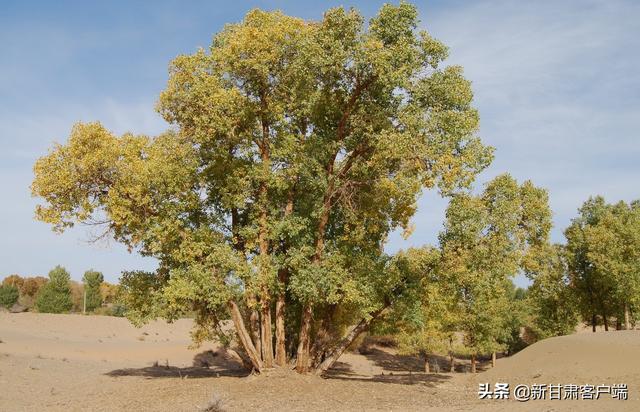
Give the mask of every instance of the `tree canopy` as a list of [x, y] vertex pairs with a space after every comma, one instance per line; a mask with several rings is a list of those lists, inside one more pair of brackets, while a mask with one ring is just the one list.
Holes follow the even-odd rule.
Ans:
[[[189, 310], [198, 311], [196, 339], [210, 337], [222, 319], [233, 318], [241, 345], [256, 370], [282, 363], [295, 352], [298, 372], [327, 367], [352, 331], [345, 328], [367, 322], [392, 302], [402, 287], [403, 277], [386, 276], [390, 266], [382, 248], [391, 230], [408, 228], [422, 190], [436, 188], [445, 196], [467, 187], [492, 159], [492, 151], [477, 138], [478, 112], [471, 106], [472, 91], [459, 66], [442, 66], [448, 49], [425, 31], [418, 31], [417, 8], [405, 2], [397, 6], [385, 5], [367, 24], [359, 12], [342, 8], [328, 9], [321, 21], [307, 21], [275, 12], [251, 10], [240, 23], [226, 25], [214, 38], [209, 49], [178, 57], [171, 63], [169, 81], [157, 104], [158, 111], [174, 128], [156, 137], [129, 134], [116, 136], [98, 123], [75, 124], [65, 145], [57, 145], [36, 163], [32, 191], [44, 201], [36, 210], [37, 217], [61, 231], [79, 222], [104, 224], [106, 234], [161, 263], [157, 273], [128, 272], [121, 280], [128, 296], [128, 316], [138, 323], [159, 316], [174, 319]], [[272, 344], [272, 312], [275, 316], [275, 354]]]

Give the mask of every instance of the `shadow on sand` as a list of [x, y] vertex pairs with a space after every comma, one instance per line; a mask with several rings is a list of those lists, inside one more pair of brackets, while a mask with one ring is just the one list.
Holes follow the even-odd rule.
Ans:
[[227, 377], [244, 377], [249, 375], [250, 371], [244, 368], [242, 363], [229, 354], [222, 351], [216, 352], [210, 350], [197, 354], [193, 360], [193, 366], [189, 367], [179, 367], [154, 363], [152, 366], [140, 368], [132, 368], [116, 369], [105, 374], [108, 376], [114, 377], [133, 376], [152, 378], [205, 378], [226, 376]]
[[424, 365], [422, 361], [415, 357], [399, 355], [395, 355], [379, 349], [371, 349], [364, 356], [375, 365], [384, 368], [386, 373], [371, 376], [357, 373], [353, 370], [351, 365], [347, 363], [338, 361], [324, 376], [328, 379], [352, 380], [368, 382], [377, 382], [408, 385], [421, 384], [431, 387], [436, 385], [451, 378], [449, 374], [431, 373], [427, 374], [423, 372]]

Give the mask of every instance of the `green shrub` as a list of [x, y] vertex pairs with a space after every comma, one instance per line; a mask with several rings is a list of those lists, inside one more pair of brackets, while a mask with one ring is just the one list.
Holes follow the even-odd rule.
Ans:
[[0, 306], [5, 306], [3, 307], [9, 308], [13, 306], [18, 300], [19, 296], [19, 291], [17, 287], [9, 284], [4, 285], [0, 286]]
[[57, 266], [49, 272], [49, 282], [40, 289], [36, 302], [36, 307], [39, 312], [48, 313], [61, 313], [70, 311], [73, 306], [70, 283], [70, 275], [62, 266]]
[[97, 308], [93, 313], [97, 315], [108, 316], [120, 317], [124, 317], [126, 313], [126, 308], [124, 305], [116, 303], [108, 306]]

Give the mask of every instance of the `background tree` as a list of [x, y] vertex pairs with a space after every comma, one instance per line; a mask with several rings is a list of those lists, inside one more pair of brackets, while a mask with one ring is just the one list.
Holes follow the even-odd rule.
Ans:
[[[523, 329], [529, 325], [531, 317], [531, 308], [529, 304], [527, 290], [519, 287], [517, 287], [512, 281], [505, 284], [507, 301], [507, 309], [504, 315], [505, 319], [504, 327], [496, 341], [503, 347], [505, 352], [510, 356], [523, 349], [529, 343], [523, 339]], [[492, 352], [492, 366], [495, 366], [497, 353]]]
[[575, 291], [583, 319], [590, 320], [595, 333], [598, 314], [608, 331], [610, 317], [614, 316], [619, 320], [624, 317], [628, 328], [631, 322], [629, 313], [637, 307], [640, 288], [639, 258], [640, 254], [640, 244], [638, 232], [639, 222], [638, 202], [632, 202], [631, 206], [621, 202], [615, 205], [606, 204], [604, 198], [598, 196], [587, 200], [579, 210], [580, 215], [574, 219], [565, 232], [568, 263], [572, 286]]
[[104, 277], [102, 273], [93, 270], [89, 270], [84, 273], [83, 279], [84, 287], [84, 291], [86, 294], [86, 311], [93, 311], [101, 306], [103, 301], [101, 293], [101, 286], [104, 280]]
[[2, 281], [2, 285], [14, 286], [20, 290], [21, 290], [24, 284], [25, 280], [25, 279], [20, 276], [16, 274], [11, 274], [13, 275], [8, 276]]
[[329, 9], [321, 21], [306, 21], [276, 12], [250, 11], [241, 23], [227, 25], [214, 39], [209, 51], [180, 56], [171, 65], [169, 82], [158, 103], [158, 111], [176, 129], [154, 138], [129, 134], [117, 137], [97, 123], [75, 125], [66, 145], [58, 145], [36, 163], [32, 192], [43, 199], [36, 216], [61, 231], [77, 222], [103, 222], [106, 232], [129, 247], [161, 261], [158, 273], [130, 272], [122, 277], [130, 320], [141, 322], [160, 316], [171, 319], [196, 310], [196, 341], [221, 333], [220, 320], [232, 318], [238, 341], [256, 370], [286, 364], [288, 353], [295, 352], [298, 372], [327, 370], [351, 341], [402, 294], [406, 280], [382, 251], [391, 230], [408, 227], [422, 189], [438, 188], [444, 196], [469, 186], [476, 174], [489, 164], [493, 152], [477, 139], [478, 114], [471, 106], [472, 92], [459, 67], [441, 67], [447, 48], [424, 31], [417, 31], [417, 11], [413, 5], [384, 6], [368, 25], [356, 10]]
[[623, 318], [625, 329], [630, 329], [632, 321], [630, 313], [637, 313], [637, 309], [640, 302], [640, 202], [634, 202], [627, 204], [622, 201], [616, 204], [608, 206], [596, 224], [587, 231], [587, 240], [590, 245], [588, 256], [589, 261], [602, 273], [606, 273], [612, 284], [612, 294], [616, 312], [612, 313], [620, 322]]
[[48, 282], [47, 278], [40, 276], [34, 277], [28, 277], [24, 278], [24, 282], [20, 291], [20, 302], [24, 305], [29, 308], [33, 308], [35, 304], [36, 297], [41, 287]]
[[70, 274], [62, 266], [57, 266], [49, 272], [49, 281], [39, 291], [36, 302], [36, 306], [39, 312], [46, 313], [62, 313], [70, 311], [73, 306], [70, 283]]
[[529, 180], [520, 186], [510, 175], [501, 175], [487, 184], [482, 194], [475, 196], [468, 194], [461, 194], [454, 197], [447, 208], [445, 228], [440, 236], [442, 255], [442, 271], [449, 276], [448, 281], [456, 287], [457, 293], [459, 316], [458, 330], [463, 331], [465, 351], [471, 356], [471, 369], [475, 372], [476, 355], [492, 353], [505, 348], [508, 336], [504, 332], [513, 329], [510, 325], [513, 321], [510, 312], [513, 307], [514, 293], [511, 278], [521, 270], [529, 255], [548, 242], [548, 234], [551, 227], [551, 213], [548, 206], [548, 197], [546, 191], [535, 187]]
[[12, 284], [2, 284], [0, 287], [0, 306], [7, 308], [11, 308], [18, 301], [19, 295], [19, 291], [18, 287], [17, 287]]
[[449, 355], [451, 341], [455, 339], [455, 326], [457, 322], [455, 306], [457, 302], [455, 298], [456, 292], [449, 282], [445, 281], [439, 269], [440, 252], [437, 248], [423, 247], [400, 252], [395, 257], [395, 264], [399, 269], [411, 274], [412, 278], [419, 279], [418, 287], [407, 289], [404, 293], [402, 299], [398, 299], [394, 305], [392, 313], [385, 319], [386, 331], [395, 334], [400, 354], [419, 355], [424, 359], [424, 372], [430, 372], [430, 359], [433, 354]]
[[112, 304], [116, 303], [120, 292], [120, 285], [108, 283], [103, 281], [100, 285], [100, 289], [101, 297], [102, 301], [106, 304]]
[[578, 322], [578, 312], [575, 292], [571, 286], [564, 248], [560, 245], [550, 245], [537, 250], [535, 254], [531, 254], [525, 269], [525, 273], [532, 283], [528, 290], [527, 303], [530, 309], [530, 325], [538, 339], [569, 334], [574, 332]]
[[72, 312], [81, 313], [83, 309], [84, 301], [84, 288], [83, 284], [79, 282], [74, 280], [70, 280], [69, 284], [71, 295], [72, 306], [70, 310]]

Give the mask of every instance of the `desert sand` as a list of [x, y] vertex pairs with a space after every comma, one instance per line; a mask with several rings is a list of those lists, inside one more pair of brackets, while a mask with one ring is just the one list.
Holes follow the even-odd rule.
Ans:
[[[346, 353], [327, 377], [301, 376], [285, 370], [276, 370], [261, 376], [250, 375], [231, 357], [212, 344], [189, 350], [191, 321], [185, 318], [172, 324], [158, 321], [137, 329], [124, 318], [100, 316], [62, 315], [26, 313], [16, 314], [0, 313], [0, 411], [199, 411], [213, 399], [218, 399], [226, 411], [266, 410], [271, 411], [328, 411], [517, 410], [640, 410], [640, 331], [614, 331], [606, 333], [584, 333], [541, 341], [510, 358], [501, 358], [493, 370], [483, 361], [479, 373], [422, 373], [419, 359], [398, 355], [390, 348], [374, 347], [364, 355], [355, 353]], [[608, 395], [598, 400], [555, 400], [520, 402], [513, 400], [478, 400], [478, 384], [508, 381], [512, 388], [519, 384], [577, 384], [612, 385], [622, 383], [628, 384], [629, 401], [613, 400]], [[460, 370], [466, 369], [461, 360]]]

